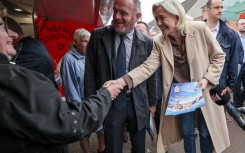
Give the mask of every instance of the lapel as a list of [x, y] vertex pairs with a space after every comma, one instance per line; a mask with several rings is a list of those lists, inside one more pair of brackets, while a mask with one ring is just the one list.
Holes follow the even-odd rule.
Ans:
[[188, 22], [185, 26], [185, 30], [184, 32], [186, 36], [185, 40], [186, 50], [187, 58], [189, 66], [189, 68], [191, 64], [194, 56], [195, 51], [197, 51], [196, 40], [197, 39], [195, 33], [195, 31], [189, 23]]
[[[194, 54], [197, 49], [196, 42], [196, 38], [194, 29], [189, 25], [191, 24], [187, 24], [186, 23], [184, 32], [186, 36], [185, 35], [185, 40], [186, 52], [187, 56], [188, 64], [191, 65], [194, 55]], [[162, 36], [161, 43], [161, 49], [166, 58], [169, 62], [171, 65], [173, 69], [174, 67], [174, 60], [172, 46], [169, 38], [167, 37]]]
[[219, 30], [217, 34], [216, 39], [220, 44], [221, 40], [220, 40], [223, 36], [222, 37], [223, 33], [222, 33], [225, 29], [224, 30], [224, 25], [223, 21], [219, 20], [220, 25], [219, 26]]
[[161, 49], [167, 60], [168, 60], [172, 67], [173, 70], [174, 66], [174, 61], [173, 52], [170, 40], [169, 38], [165, 37], [162, 35], [161, 44], [160, 42], [161, 46]]
[[217, 35], [216, 39], [220, 44], [220, 41], [221, 43], [220, 38], [222, 38], [222, 33], [220, 29]]
[[140, 51], [139, 50], [140, 47], [142, 43], [146, 41], [142, 33], [135, 28], [134, 29], [134, 34], [132, 42], [133, 43], [132, 46], [130, 59], [129, 64], [129, 70], [133, 70], [131, 69], [135, 68], [135, 63], [133, 62], [137, 62], [135, 60], [136, 58], [134, 57], [137, 57], [137, 53], [138, 55]]
[[115, 35], [114, 37], [115, 33], [113, 27], [114, 26], [107, 26], [105, 30], [102, 37], [102, 41], [105, 48], [106, 52], [107, 53], [110, 64], [110, 68], [113, 69], [113, 73], [115, 74], [115, 70], [116, 60], [114, 54], [115, 54], [114, 47], [114, 39]]

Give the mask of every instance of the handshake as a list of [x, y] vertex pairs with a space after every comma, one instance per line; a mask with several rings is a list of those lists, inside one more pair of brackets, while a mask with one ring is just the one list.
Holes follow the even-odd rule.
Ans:
[[120, 78], [116, 80], [110, 80], [104, 83], [103, 88], [105, 88], [109, 91], [111, 95], [111, 99], [113, 100], [118, 96], [121, 91], [122, 89], [123, 91], [123, 87], [127, 85], [123, 78]]

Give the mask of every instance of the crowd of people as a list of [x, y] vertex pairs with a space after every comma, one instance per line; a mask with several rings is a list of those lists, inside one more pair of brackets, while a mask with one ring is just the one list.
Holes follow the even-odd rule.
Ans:
[[[241, 15], [237, 23], [238, 32], [233, 31], [221, 20], [223, 5], [222, 0], [208, 0], [206, 4], [207, 20], [201, 21], [195, 21], [186, 14], [184, 8], [178, 0], [162, 0], [153, 4], [152, 13], [161, 33], [154, 37], [145, 22], [139, 21], [142, 15], [139, 0], [115, 0], [112, 6], [113, 12], [113, 21], [111, 25], [94, 29], [91, 33], [85, 29], [79, 28], [74, 33], [74, 38], [69, 50], [62, 59], [60, 71], [64, 93], [66, 101], [63, 101], [57, 89], [57, 85], [54, 79], [54, 70], [52, 66], [52, 62], [45, 45], [38, 40], [24, 35], [20, 25], [13, 19], [7, 16], [7, 9], [0, 3], [0, 95], [1, 102], [0, 107], [0, 135], [1, 139], [0, 146], [1, 152], [8, 153], [27, 152], [64, 153], [68, 152], [67, 144], [78, 140], [84, 153], [91, 153], [91, 149], [89, 137], [93, 132], [97, 132], [98, 144], [98, 153], [122, 153], [126, 132], [129, 132], [132, 153], [146, 153], [145, 144], [147, 128], [149, 124], [149, 116], [154, 118], [157, 135], [157, 153], [166, 153], [171, 146], [183, 139], [185, 153], [196, 153], [196, 130], [198, 130], [200, 141], [200, 149], [202, 153], [222, 152], [230, 146], [230, 142], [224, 108], [217, 105], [213, 102], [208, 91], [216, 84], [224, 85], [229, 93], [233, 93], [234, 107], [241, 107], [245, 98], [245, 82], [244, 78], [245, 72], [245, 17]], [[186, 83], [189, 82], [198, 82], [197, 88], [201, 88], [206, 103], [202, 107], [190, 112], [174, 116], [165, 115], [172, 83]]]
[[[0, 147], [1, 152], [6, 153], [28, 152], [37, 153], [64, 153], [68, 152], [67, 144], [80, 140], [95, 131], [104, 120], [112, 103], [110, 102], [121, 92], [122, 88], [120, 85], [116, 85], [105, 88], [101, 88], [89, 97], [78, 101], [67, 102], [63, 101], [54, 83], [46, 76], [43, 73], [30, 69], [9, 61], [15, 57], [19, 58], [14, 47], [14, 40], [18, 38], [18, 34], [12, 30], [7, 25], [7, 10], [0, 2], [0, 69], [1, 73], [0, 78], [0, 95], [1, 103], [0, 108], [1, 112], [0, 135], [1, 138]], [[27, 46], [24, 50], [20, 49], [20, 55], [25, 53], [30, 54]], [[37, 54], [33, 51], [32, 49], [32, 54]], [[37, 42], [37, 40], [33, 40], [32, 42]], [[42, 44], [36, 46], [42, 47]], [[31, 62], [35, 64], [35, 60]]]

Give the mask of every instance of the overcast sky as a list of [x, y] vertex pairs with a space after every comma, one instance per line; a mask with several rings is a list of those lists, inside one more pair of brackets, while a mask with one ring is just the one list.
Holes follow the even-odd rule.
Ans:
[[[141, 0], [142, 16], [142, 21], [146, 22], [147, 23], [148, 23], [153, 20], [153, 17], [151, 8], [153, 3], [160, 1], [161, 0]], [[186, 1], [184, 0], [178, 0], [181, 2]]]

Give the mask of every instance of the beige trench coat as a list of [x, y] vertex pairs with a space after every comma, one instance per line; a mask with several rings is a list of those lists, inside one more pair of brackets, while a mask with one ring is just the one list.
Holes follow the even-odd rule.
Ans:
[[[207, 87], [203, 94], [206, 104], [201, 109], [213, 142], [215, 151], [219, 153], [225, 150], [230, 144], [227, 126], [223, 107], [216, 105], [212, 100], [209, 94], [209, 89], [213, 86], [210, 84], [217, 84], [224, 65], [225, 58], [225, 54], [220, 47], [217, 41], [213, 37], [210, 31], [202, 21], [193, 21], [186, 23], [185, 27], [187, 60], [189, 65], [191, 81], [193, 82], [197, 82], [204, 78], [208, 79], [210, 83]], [[173, 78], [174, 66], [174, 61], [172, 48], [169, 39], [164, 37], [160, 34], [154, 38], [154, 47], [152, 53], [144, 63], [127, 74], [132, 78], [134, 88], [136, 86], [145, 80], [162, 64], [163, 94], [163, 101], [162, 114], [164, 114], [168, 103], [167, 100]], [[157, 153], [164, 153], [164, 149], [168, 149], [172, 145], [182, 139], [179, 117], [168, 116], [162, 115], [161, 119], [160, 136], [158, 137], [157, 148]]]

